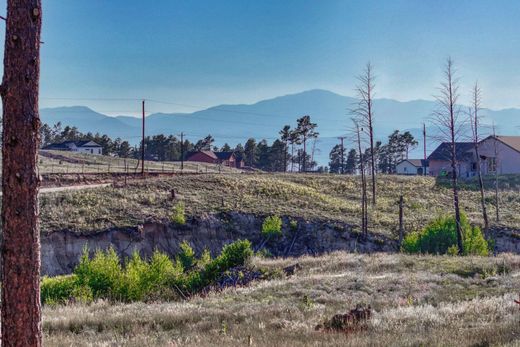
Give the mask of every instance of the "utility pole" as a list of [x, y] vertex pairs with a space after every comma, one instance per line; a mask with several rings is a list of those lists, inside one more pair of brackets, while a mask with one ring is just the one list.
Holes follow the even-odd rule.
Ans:
[[404, 236], [404, 230], [403, 215], [404, 203], [404, 199], [402, 193], [401, 194], [399, 198], [399, 247], [401, 247]]
[[141, 157], [141, 173], [144, 178], [144, 170], [145, 150], [145, 100], [142, 100], [142, 138]]
[[184, 167], [184, 134], [182, 131], [180, 135], [181, 139], [181, 171], [183, 171]]
[[427, 157], [426, 150], [427, 146], [426, 141], [426, 130], [425, 123], [423, 123], [423, 144], [424, 158], [423, 171], [423, 175], [427, 175], [426, 170], [427, 172], [427, 162], [426, 164]]
[[426, 151], [426, 132], [425, 123], [423, 123], [423, 146], [424, 156], [424, 160], [428, 159], [427, 158]]
[[342, 136], [337, 138], [340, 139], [341, 143], [341, 169], [340, 173], [343, 174], [344, 174], [344, 139], [346, 138]]

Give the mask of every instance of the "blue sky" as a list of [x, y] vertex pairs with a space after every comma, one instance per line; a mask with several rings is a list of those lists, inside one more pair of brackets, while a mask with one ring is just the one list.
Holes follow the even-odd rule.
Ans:
[[[123, 0], [44, 0], [44, 19], [42, 57], [41, 106], [86, 105], [104, 113], [115, 114], [135, 113], [140, 103], [129, 100], [80, 100], [84, 98], [144, 98], [164, 100], [192, 106], [156, 105], [150, 111], [189, 111], [223, 103], [248, 103], [275, 96], [317, 88], [324, 88], [346, 95], [352, 95], [356, 76], [369, 59], [374, 65], [377, 78], [377, 96], [401, 100], [431, 99], [441, 78], [443, 60], [450, 54], [457, 63], [463, 87], [470, 86], [477, 78], [483, 86], [485, 106], [496, 108], [520, 107], [520, 73], [520, 32], [517, 19], [520, 13], [520, 1], [412, 0], [374, 1], [324, 0], [265, 0], [261, 1], [231, 0], [155, 0], [151, 1]], [[463, 89], [463, 99], [467, 97], [467, 89]]]

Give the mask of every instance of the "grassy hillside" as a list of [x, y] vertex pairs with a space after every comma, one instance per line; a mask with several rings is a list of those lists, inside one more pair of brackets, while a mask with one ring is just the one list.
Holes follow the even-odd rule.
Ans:
[[[127, 304], [100, 302], [90, 305], [48, 306], [43, 309], [44, 341], [46, 345], [59, 346], [123, 345], [130, 346], [245, 346], [251, 341], [253, 346], [416, 346], [422, 345], [459, 346], [518, 345], [520, 314], [512, 299], [517, 299], [520, 285], [520, 256], [505, 255], [495, 258], [386, 255], [364, 255], [335, 253], [326, 256], [279, 260], [253, 259], [253, 265], [270, 269], [274, 272], [282, 267], [298, 262], [302, 268], [289, 278], [282, 274], [271, 280], [253, 283], [249, 287], [230, 289], [181, 302], [158, 302]], [[373, 313], [365, 329], [351, 334], [315, 331], [315, 327], [336, 314], [346, 312], [358, 305], [371, 306]]]
[[[86, 191], [66, 192], [43, 195], [41, 199], [43, 231], [48, 231], [64, 229], [83, 231], [99, 231], [107, 228], [134, 226], [147, 221], [168, 221], [174, 205], [180, 200], [184, 202], [188, 216], [227, 211], [234, 211], [264, 215], [278, 214], [304, 218], [310, 220], [327, 220], [358, 224], [360, 211], [359, 194], [359, 178], [354, 176], [278, 174], [210, 174], [194, 176], [182, 176], [133, 182], [122, 188], [103, 188]], [[399, 193], [404, 195], [406, 207], [405, 212], [406, 229], [410, 231], [420, 228], [434, 217], [450, 212], [452, 204], [450, 187], [436, 183], [435, 179], [427, 177], [381, 176], [377, 179], [379, 195], [377, 206], [370, 208], [370, 230], [392, 235], [397, 229], [398, 204]], [[520, 229], [520, 196], [513, 179], [504, 181], [500, 194], [502, 227]], [[478, 191], [469, 186], [461, 194], [461, 205], [473, 223], [481, 223]], [[493, 199], [489, 196], [488, 207], [490, 216], [494, 215]], [[177, 200], [172, 202], [171, 195], [172, 188], [177, 194]]]
[[[126, 172], [131, 173], [140, 172], [140, 164], [138, 160], [134, 159], [128, 159], [99, 155], [94, 155], [77, 153], [62, 151], [41, 151], [39, 159], [39, 168], [41, 174], [61, 173], [112, 173], [117, 172], [121, 173]], [[183, 172], [191, 173], [196, 172], [210, 173], [227, 172], [238, 172], [238, 170], [213, 164], [185, 162]], [[181, 172], [181, 162], [167, 162], [145, 161], [145, 172], [164, 172], [168, 173], [177, 172]]]

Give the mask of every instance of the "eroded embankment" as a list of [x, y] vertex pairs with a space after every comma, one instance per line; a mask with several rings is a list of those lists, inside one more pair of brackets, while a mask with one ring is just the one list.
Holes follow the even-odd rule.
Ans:
[[345, 224], [297, 220], [297, 228], [290, 228], [288, 218], [284, 219], [283, 235], [279, 238], [266, 241], [260, 231], [264, 217], [238, 213], [224, 213], [216, 215], [207, 215], [189, 219], [186, 224], [181, 226], [161, 223], [146, 223], [136, 228], [109, 230], [93, 234], [84, 235], [68, 231], [58, 231], [42, 236], [41, 242], [42, 266], [42, 274], [51, 275], [70, 273], [77, 263], [85, 247], [92, 251], [112, 247], [123, 257], [130, 256], [135, 250], [144, 256], [150, 256], [156, 249], [174, 257], [180, 250], [180, 244], [184, 241], [188, 242], [199, 255], [206, 247], [213, 254], [218, 254], [223, 245], [239, 239], [249, 239], [256, 250], [262, 247], [275, 256], [296, 256], [306, 254], [320, 254], [340, 250], [364, 253], [373, 252], [394, 252], [397, 248], [397, 242], [380, 234], [370, 234], [365, 238]]
[[[385, 252], [397, 252], [397, 241], [380, 234], [370, 234], [366, 237], [353, 230], [350, 225], [333, 222], [296, 220], [297, 228], [290, 228], [289, 218], [284, 218], [283, 236], [267, 241], [260, 232], [264, 216], [231, 212], [211, 215], [205, 215], [189, 219], [185, 225], [180, 226], [167, 223], [149, 222], [135, 228], [109, 230], [96, 233], [80, 234], [69, 231], [59, 231], [43, 235], [41, 240], [42, 274], [51, 275], [70, 273], [78, 262], [84, 248], [87, 247], [92, 252], [99, 249], [105, 250], [112, 246], [123, 258], [130, 256], [135, 251], [146, 257], [158, 250], [174, 257], [180, 250], [180, 244], [186, 240], [199, 255], [206, 247], [213, 255], [218, 254], [223, 246], [238, 239], [249, 239], [255, 250], [264, 248], [274, 256], [298, 256], [306, 254], [316, 255], [339, 250], [362, 253]], [[517, 231], [501, 230], [491, 230], [488, 236], [493, 240], [495, 253], [508, 252], [520, 254], [520, 235]]]

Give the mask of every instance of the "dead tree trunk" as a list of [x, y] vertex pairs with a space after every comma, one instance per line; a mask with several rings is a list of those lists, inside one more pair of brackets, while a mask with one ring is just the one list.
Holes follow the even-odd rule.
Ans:
[[370, 165], [372, 189], [372, 204], [376, 205], [377, 198], [376, 165], [374, 135], [374, 130], [373, 126], [374, 118], [373, 106], [374, 82], [375, 79], [372, 72], [372, 65], [368, 63], [362, 75], [358, 76], [359, 85], [356, 88], [357, 96], [359, 100], [355, 108], [350, 110], [350, 111], [358, 120], [365, 129], [369, 137], [370, 151]]
[[361, 130], [357, 122], [354, 120], [355, 129], [356, 135], [356, 139], [358, 147], [360, 164], [361, 184], [361, 210], [362, 214], [361, 219], [361, 227], [363, 236], [367, 238], [368, 230], [368, 216], [367, 187], [365, 167], [364, 163], [364, 159], [361, 144]]
[[499, 196], [499, 170], [498, 153], [497, 138], [494, 123], [492, 128], [493, 132], [494, 152], [494, 162], [495, 184], [495, 215], [496, 223], [500, 222]]
[[445, 80], [441, 83], [440, 94], [437, 98], [438, 108], [434, 113], [434, 120], [437, 124], [439, 132], [439, 139], [443, 142], [448, 142], [450, 146], [450, 156], [451, 176], [453, 196], [453, 205], [455, 214], [456, 226], [457, 245], [459, 254], [463, 254], [463, 237], [460, 223], [461, 219], [459, 202], [458, 185], [457, 155], [456, 142], [458, 137], [463, 128], [459, 119], [460, 110], [457, 104], [458, 96], [458, 80], [454, 75], [455, 73], [453, 61], [448, 58], [444, 72]]
[[476, 163], [477, 174], [479, 183], [481, 205], [484, 224], [484, 228], [486, 231], [489, 227], [489, 222], [488, 218], [486, 205], [485, 200], [485, 195], [484, 186], [481, 167], [481, 162], [479, 150], [479, 144], [480, 140], [479, 129], [480, 126], [479, 121], [479, 116], [481, 97], [481, 92], [479, 87], [477, 83], [475, 83], [472, 94], [473, 108], [470, 112], [471, 123], [472, 129], [472, 136], [473, 144], [475, 149]]
[[40, 183], [37, 167], [40, 122], [38, 108], [41, 17], [41, 0], [8, 0], [4, 58], [4, 74], [1, 88], [3, 104], [3, 124], [2, 213], [3, 233], [1, 274], [2, 272], [2, 297], [1, 318], [2, 346], [41, 346], [40, 268], [40, 240], [38, 200], [37, 196]]

